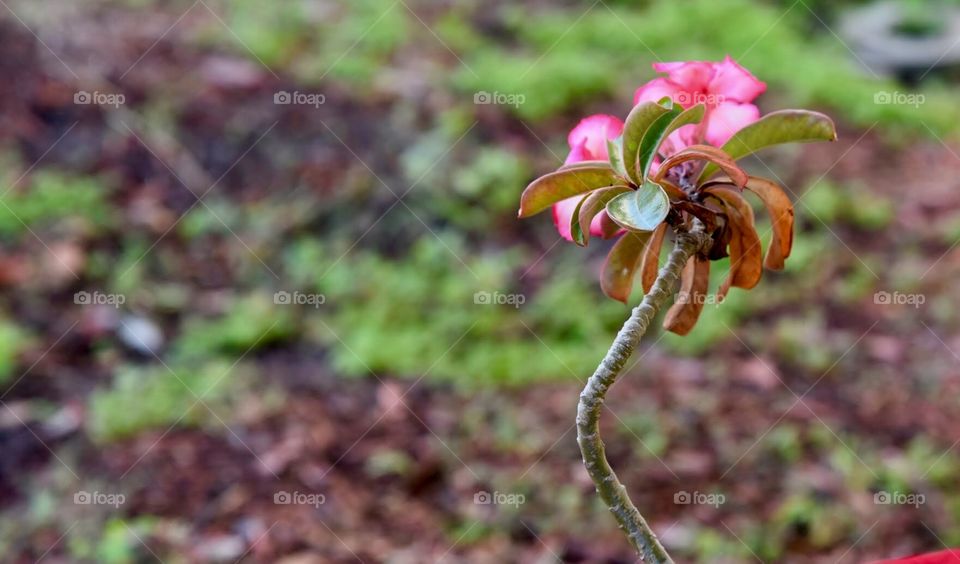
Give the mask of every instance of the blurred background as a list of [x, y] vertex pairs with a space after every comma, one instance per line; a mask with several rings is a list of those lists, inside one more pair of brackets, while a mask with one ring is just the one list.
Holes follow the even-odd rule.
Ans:
[[780, 149], [744, 163], [752, 173], [781, 179], [795, 200], [799, 233], [786, 269], [706, 310], [687, 338], [652, 332], [612, 393], [602, 420], [610, 459], [645, 514], [679, 562], [857, 562], [960, 544], [960, 320], [957, 315], [960, 226], [960, 2], [721, 1], [237, 0], [2, 0], [0, 4], [0, 524], [0, 553], [6, 562], [632, 562], [633, 557], [581, 466], [573, 424], [578, 393], [630, 310], [602, 296], [597, 276], [609, 243], [597, 240], [585, 251], [559, 239], [548, 214], [517, 222], [518, 195], [530, 180], [563, 162], [568, 130], [588, 113], [627, 114], [634, 88], [654, 77], [651, 62], [732, 56], [769, 85], [761, 110], [801, 107], [826, 111], [839, 123], [838, 143]]

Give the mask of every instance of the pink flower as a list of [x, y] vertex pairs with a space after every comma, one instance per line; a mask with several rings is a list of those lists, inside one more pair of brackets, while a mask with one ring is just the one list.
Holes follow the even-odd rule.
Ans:
[[722, 146], [737, 130], [759, 119], [759, 109], [750, 102], [766, 90], [766, 85], [728, 56], [721, 62], [673, 62], [652, 64], [657, 72], [667, 73], [667, 77], [657, 78], [640, 87], [635, 93], [634, 104], [656, 101], [669, 96], [675, 103], [687, 108], [700, 103], [706, 105], [707, 113], [701, 127], [702, 131], [695, 126], [685, 126], [670, 136], [666, 151], [679, 149], [694, 142], [701, 134], [711, 145]]
[[905, 558], [886, 560], [876, 562], [873, 564], [937, 564], [960, 563], [960, 549], [954, 549], [952, 550], [945, 550], [937, 552], [923, 554]]
[[[624, 124], [620, 119], [614, 116], [598, 114], [583, 119], [568, 135], [568, 143], [570, 147], [570, 152], [564, 163], [569, 164], [590, 160], [599, 160], [606, 161], [609, 157], [607, 149], [607, 140], [613, 140], [622, 134]], [[570, 228], [571, 219], [578, 203], [584, 197], [580, 195], [556, 203], [553, 207], [553, 215], [555, 224], [560, 235], [569, 241], [573, 240]], [[597, 236], [602, 234], [601, 225], [606, 212], [601, 212], [592, 220], [589, 234]]]

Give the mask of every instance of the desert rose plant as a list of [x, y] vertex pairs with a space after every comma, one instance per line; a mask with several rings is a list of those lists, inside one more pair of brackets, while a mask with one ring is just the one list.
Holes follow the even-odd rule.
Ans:
[[[585, 117], [569, 134], [570, 153], [562, 167], [533, 181], [522, 193], [519, 216], [523, 218], [551, 209], [560, 236], [585, 247], [591, 237], [616, 239], [602, 268], [601, 287], [606, 296], [627, 303], [637, 277], [645, 294], [640, 304], [635, 307], [581, 394], [577, 414], [578, 441], [586, 468], [600, 494], [644, 562], [673, 562], [630, 499], [607, 460], [599, 431], [599, 414], [606, 394], [658, 311], [676, 294], [676, 298], [664, 317], [664, 328], [684, 336], [695, 326], [707, 297], [711, 261], [729, 257], [729, 271], [719, 287], [716, 300], [721, 301], [731, 287], [751, 289], [760, 281], [763, 269], [782, 269], [792, 247], [794, 224], [793, 204], [780, 186], [768, 179], [751, 176], [739, 167], [736, 160], [769, 146], [792, 142], [835, 141], [835, 124], [824, 114], [801, 110], [782, 110], [762, 116], [753, 102], [767, 87], [729, 57], [721, 62], [678, 62], [653, 64], [656, 71], [666, 73], [636, 90], [634, 106], [624, 121], [608, 114]], [[751, 206], [743, 196], [744, 189], [758, 195], [771, 221], [771, 236], [764, 255]], [[660, 265], [661, 246], [670, 231], [675, 243], [664, 265]]]

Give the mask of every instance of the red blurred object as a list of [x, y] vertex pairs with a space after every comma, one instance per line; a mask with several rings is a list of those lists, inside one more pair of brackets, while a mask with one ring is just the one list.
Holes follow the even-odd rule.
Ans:
[[891, 564], [895, 563], [924, 564], [937, 564], [960, 563], [960, 549], [950, 549], [941, 551], [902, 558], [879, 561], [873, 564]]

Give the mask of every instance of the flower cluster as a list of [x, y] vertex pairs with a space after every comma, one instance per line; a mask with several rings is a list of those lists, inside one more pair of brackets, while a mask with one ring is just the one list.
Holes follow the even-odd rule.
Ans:
[[[820, 113], [789, 109], [762, 116], [753, 102], [767, 86], [727, 56], [722, 62], [674, 62], [653, 64], [655, 70], [665, 74], [641, 86], [635, 93], [634, 106], [624, 121], [612, 115], [593, 115], [582, 120], [568, 135], [570, 152], [561, 169], [534, 180], [521, 196], [520, 218], [551, 209], [558, 232], [566, 239], [585, 247], [591, 237], [618, 238], [609, 254], [601, 278], [601, 287], [609, 297], [627, 302], [638, 272], [646, 293], [656, 279], [660, 250], [669, 225], [679, 230], [706, 229], [713, 241], [708, 255], [692, 257], [683, 272], [680, 298], [667, 315], [666, 328], [685, 335], [695, 324], [703, 305], [709, 277], [709, 261], [730, 257], [730, 272], [717, 294], [721, 301], [731, 286], [749, 289], [758, 284], [763, 266], [779, 270], [790, 253], [793, 236], [793, 206], [783, 190], [772, 181], [746, 174], [735, 161], [767, 146], [790, 142], [832, 141], [837, 137], [832, 121]], [[764, 259], [752, 209], [741, 193], [745, 188], [760, 196], [772, 222], [772, 237]]]

